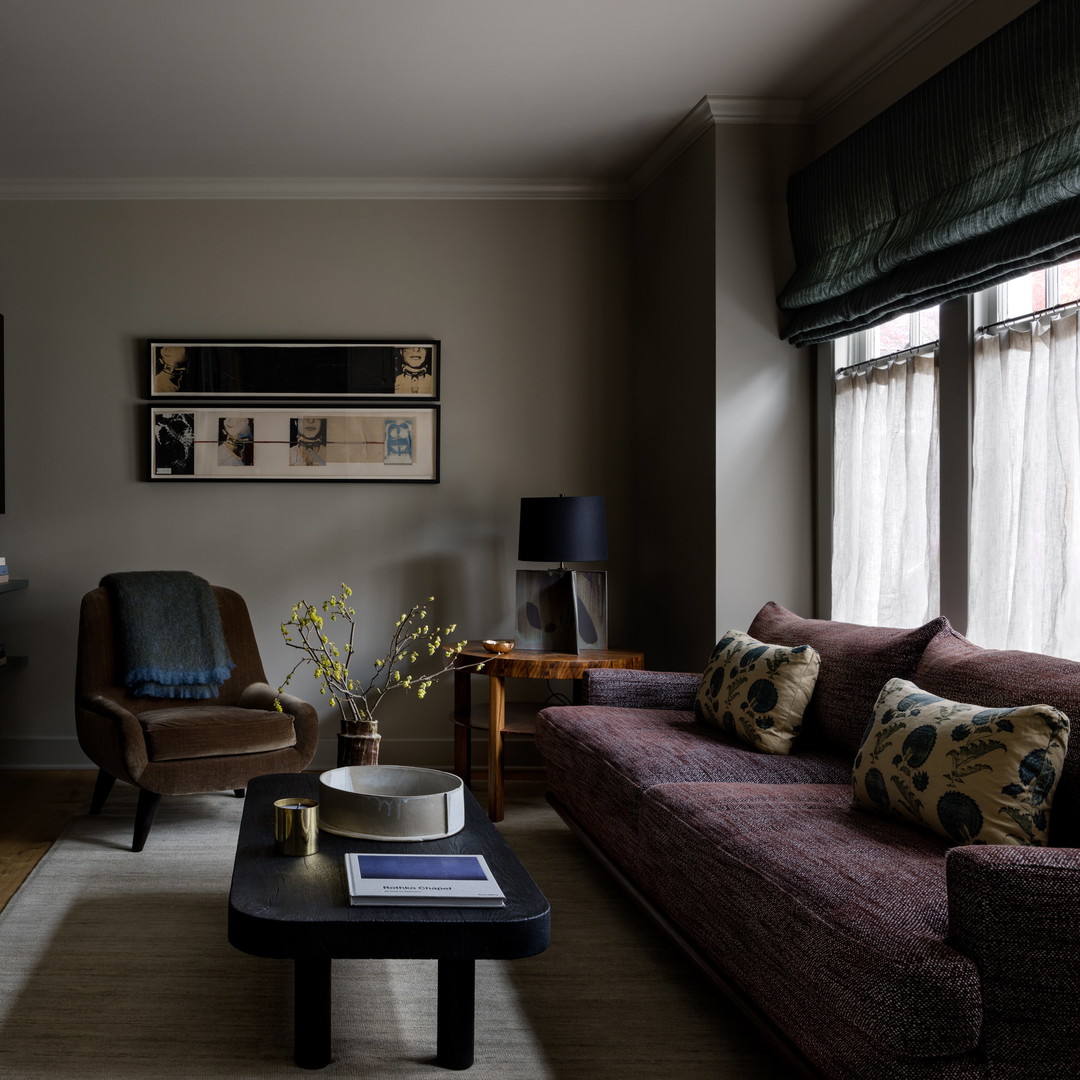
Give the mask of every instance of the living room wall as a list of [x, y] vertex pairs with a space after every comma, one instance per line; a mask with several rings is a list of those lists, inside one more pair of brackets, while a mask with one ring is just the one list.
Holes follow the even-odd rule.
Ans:
[[[246, 596], [270, 680], [282, 680], [293, 659], [277, 629], [298, 598], [321, 599], [347, 580], [362, 614], [362, 654], [381, 649], [397, 616], [416, 598], [437, 596], [434, 614], [472, 638], [513, 633], [518, 504], [521, 495], [604, 494], [609, 502], [611, 644], [644, 649], [648, 667], [700, 668], [720, 629], [745, 625], [767, 598], [807, 612], [810, 603], [809, 364], [778, 338], [773, 296], [784, 273], [782, 186], [806, 132], [749, 125], [710, 130], [633, 201], [490, 200], [310, 201], [0, 201], [0, 311], [6, 316], [7, 512], [0, 520], [0, 552], [30, 589], [0, 597], [0, 640], [31, 663], [0, 678], [0, 767], [85, 765], [73, 736], [72, 696], [79, 599], [111, 570], [186, 568]], [[237, 339], [438, 337], [443, 347], [441, 483], [150, 483], [143, 478], [148, 440], [143, 339], [160, 336]], [[444, 683], [422, 702], [399, 695], [383, 712], [383, 760], [443, 767], [451, 765], [450, 686]], [[323, 747], [315, 764], [331, 765], [336, 717], [323, 705]], [[305, 674], [297, 689], [316, 692]]]
[[[72, 698], [79, 600], [106, 572], [141, 569], [188, 569], [246, 596], [271, 682], [282, 679], [293, 661], [277, 629], [298, 598], [320, 599], [349, 581], [364, 623], [361, 650], [381, 649], [396, 618], [414, 599], [436, 595], [435, 616], [471, 638], [513, 633], [518, 504], [521, 495], [604, 494], [611, 518], [612, 644], [627, 642], [632, 532], [623, 527], [633, 481], [620, 452], [628, 428], [628, 202], [501, 201], [76, 201], [0, 203], [0, 310], [5, 316], [7, 417], [7, 506], [0, 537], [13, 576], [30, 578], [30, 589], [0, 597], [0, 641], [31, 662], [0, 680], [0, 767], [85, 765], [73, 736]], [[151, 483], [143, 480], [141, 454], [149, 441], [140, 340], [157, 335], [236, 339], [388, 338], [412, 335], [442, 339], [442, 483]], [[450, 766], [450, 689], [446, 684], [422, 702], [402, 697], [386, 704], [384, 761]], [[323, 705], [325, 753], [331, 753], [335, 719]], [[297, 689], [314, 695], [315, 683], [304, 675]]]
[[640, 482], [634, 493], [635, 511], [642, 525], [635, 553], [634, 630], [653, 668], [700, 671], [719, 635], [728, 628], [745, 629], [764, 601], [775, 600], [807, 616], [812, 613], [811, 363], [807, 353], [781, 341], [774, 297], [790, 268], [784, 195], [786, 178], [809, 152], [809, 131], [793, 125], [712, 125], [636, 199], [634, 223], [636, 390], [631, 462]]

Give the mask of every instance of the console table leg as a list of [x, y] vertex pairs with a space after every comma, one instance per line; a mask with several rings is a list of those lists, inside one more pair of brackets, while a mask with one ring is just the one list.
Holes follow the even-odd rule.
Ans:
[[504, 737], [505, 715], [505, 677], [493, 675], [489, 677], [489, 721], [488, 778], [488, 809], [490, 821], [498, 822], [504, 819]]
[[314, 955], [296, 958], [294, 962], [294, 1061], [301, 1068], [316, 1069], [325, 1067], [331, 1060], [331, 958], [324, 953], [320, 952]]
[[438, 964], [437, 1048], [436, 1064], [447, 1069], [463, 1070], [470, 1067], [474, 1060], [475, 976], [475, 961], [471, 959], [439, 959]]

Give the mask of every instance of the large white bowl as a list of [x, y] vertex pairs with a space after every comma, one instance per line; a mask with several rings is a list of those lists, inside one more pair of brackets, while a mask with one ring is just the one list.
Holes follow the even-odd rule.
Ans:
[[464, 826], [464, 783], [458, 776], [437, 770], [400, 766], [371, 765], [342, 767], [325, 772], [320, 776], [319, 827], [334, 834], [365, 839], [403, 841], [418, 841], [436, 839], [458, 833]]

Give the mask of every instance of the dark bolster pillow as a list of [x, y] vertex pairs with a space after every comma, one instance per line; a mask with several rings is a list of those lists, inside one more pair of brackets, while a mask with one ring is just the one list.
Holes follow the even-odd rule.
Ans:
[[757, 613], [747, 632], [759, 641], [788, 646], [809, 645], [819, 653], [821, 661], [816, 687], [804, 715], [805, 737], [821, 737], [854, 756], [858, 749], [878, 696], [886, 682], [893, 678], [915, 680], [916, 667], [928, 643], [939, 633], [949, 627], [948, 619], [940, 617], [916, 628], [904, 629], [865, 626], [837, 621], [802, 618], [774, 602], [769, 602]]

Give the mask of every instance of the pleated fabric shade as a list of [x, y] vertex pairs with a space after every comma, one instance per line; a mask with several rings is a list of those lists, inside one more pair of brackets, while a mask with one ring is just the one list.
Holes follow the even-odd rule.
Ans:
[[988, 286], [1080, 253], [1080, 5], [1074, 0], [1042, 0], [791, 178], [787, 203], [796, 269], [777, 301], [790, 316], [782, 334], [798, 346], [826, 341]]

